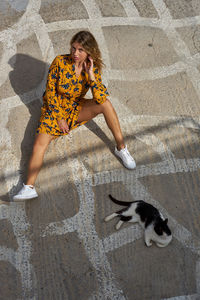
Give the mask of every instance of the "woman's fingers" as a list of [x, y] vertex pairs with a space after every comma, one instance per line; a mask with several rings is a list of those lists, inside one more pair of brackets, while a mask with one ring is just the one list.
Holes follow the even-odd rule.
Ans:
[[60, 129], [63, 133], [69, 133], [69, 128], [65, 120], [63, 119], [64, 120], [59, 120], [58, 123], [58, 125]]
[[69, 130], [65, 128], [63, 128], [62, 131], [64, 133], [69, 133]]
[[84, 64], [84, 68], [86, 71], [86, 62], [84, 60], [83, 66]]
[[87, 61], [88, 62], [84, 61], [84, 67], [87, 73], [90, 71], [90, 73], [93, 69], [93, 60], [91, 56], [89, 56], [87, 57]]
[[84, 68], [87, 73], [88, 73], [88, 65], [85, 61], [84, 63]]
[[68, 131], [64, 128], [61, 129], [63, 133], [68, 133]]
[[89, 55], [88, 57], [89, 61], [93, 64], [93, 58]]
[[68, 133], [69, 131], [69, 130], [68, 126], [64, 126], [61, 130], [64, 132], [62, 133]]
[[93, 69], [93, 60], [91, 56], [88, 56], [88, 58], [90, 62], [90, 69], [89, 67], [90, 70]]

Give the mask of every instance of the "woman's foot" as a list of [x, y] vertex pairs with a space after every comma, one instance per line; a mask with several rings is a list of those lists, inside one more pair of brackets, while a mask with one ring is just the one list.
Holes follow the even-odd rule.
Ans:
[[13, 197], [13, 201], [17, 202], [20, 201], [31, 199], [38, 197], [38, 195], [35, 189], [32, 185], [27, 185], [23, 184], [23, 186], [21, 190]]
[[136, 166], [135, 160], [133, 158], [130, 154], [127, 148], [127, 146], [124, 146], [126, 147], [120, 150], [117, 149], [117, 147], [115, 147], [115, 155], [121, 159], [124, 166], [129, 169], [134, 169]]

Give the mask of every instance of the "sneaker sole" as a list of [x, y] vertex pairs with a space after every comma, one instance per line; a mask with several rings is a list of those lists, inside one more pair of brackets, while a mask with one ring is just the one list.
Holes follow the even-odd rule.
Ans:
[[132, 170], [136, 168], [136, 164], [134, 167], [130, 167], [126, 165], [126, 164], [122, 162], [124, 166], [125, 167], [130, 170]]
[[124, 167], [125, 167], [130, 170], [132, 170], [136, 168], [136, 162], [135, 165], [134, 167], [130, 167], [127, 165], [125, 164], [127, 163], [124, 163], [121, 157], [122, 156], [119, 156], [115, 151], [115, 156], [120, 159], [120, 160]]
[[13, 196], [13, 201], [16, 202], [21, 202], [21, 201], [33, 199], [38, 197], [38, 195], [33, 195], [35, 196], [28, 196], [24, 198], [14, 198]]

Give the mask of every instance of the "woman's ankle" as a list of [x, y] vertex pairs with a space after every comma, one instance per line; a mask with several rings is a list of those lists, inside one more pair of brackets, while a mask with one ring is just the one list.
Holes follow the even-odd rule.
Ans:
[[27, 185], [31, 187], [34, 187], [34, 184], [30, 182], [26, 182], [25, 185]]
[[125, 144], [121, 144], [117, 145], [117, 150], [119, 151], [125, 148]]

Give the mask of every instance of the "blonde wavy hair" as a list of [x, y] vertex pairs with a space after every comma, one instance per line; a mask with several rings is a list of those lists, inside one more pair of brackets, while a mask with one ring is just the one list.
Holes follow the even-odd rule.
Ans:
[[96, 40], [92, 34], [88, 31], [80, 31], [73, 36], [70, 42], [71, 47], [72, 49], [72, 44], [76, 42], [80, 44], [83, 47], [87, 54], [91, 56], [94, 62], [94, 65], [101, 71], [102, 69], [105, 65], [102, 60], [100, 51]]

